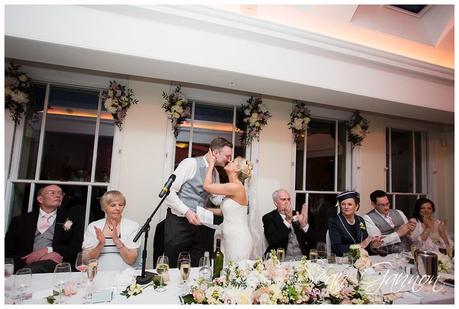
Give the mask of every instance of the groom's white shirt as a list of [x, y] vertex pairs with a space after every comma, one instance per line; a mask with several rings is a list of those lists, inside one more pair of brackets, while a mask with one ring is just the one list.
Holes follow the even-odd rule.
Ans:
[[[184, 217], [186, 213], [189, 209], [189, 207], [181, 201], [177, 194], [184, 183], [194, 177], [197, 171], [197, 162], [196, 158], [187, 158], [182, 161], [178, 166], [174, 172], [176, 178], [171, 187], [170, 192], [168, 196], [165, 201], [166, 206], [170, 207], [172, 213], [180, 217]], [[209, 195], [209, 198], [214, 205], [220, 205], [223, 200], [224, 196], [218, 195]], [[215, 183], [219, 183], [218, 171], [215, 171], [217, 176], [213, 181]], [[208, 163], [204, 155], [204, 160], [206, 167], [208, 167]]]

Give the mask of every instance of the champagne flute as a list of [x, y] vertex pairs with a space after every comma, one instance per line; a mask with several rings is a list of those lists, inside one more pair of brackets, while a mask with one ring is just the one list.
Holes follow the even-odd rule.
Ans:
[[93, 282], [97, 273], [98, 269], [98, 260], [96, 259], [89, 259], [87, 263], [86, 274], [87, 274], [88, 280], [87, 289], [85, 298], [88, 303], [91, 300], [92, 296], [92, 292]]
[[276, 253], [277, 257], [279, 261], [279, 262], [283, 262], [285, 258], [285, 249], [281, 247], [279, 248], [277, 248]]
[[189, 277], [191, 269], [191, 258], [189, 253], [187, 252], [180, 252], [177, 263], [178, 268], [179, 268], [182, 281], [181, 284], [182, 286], [185, 285]]
[[26, 299], [30, 299], [32, 295], [30, 289], [32, 281], [32, 272], [30, 268], [22, 268], [16, 272], [16, 274], [14, 282], [14, 286], [17, 291], [19, 299], [19, 303], [21, 303]]
[[156, 291], [161, 292], [165, 291], [166, 289], [167, 282], [169, 281], [169, 273], [168, 275], [169, 268], [169, 264], [168, 257], [164, 255], [162, 255], [158, 257], [156, 265], [156, 270], [159, 275], [160, 280], [160, 284], [159, 285], [156, 289]]
[[54, 287], [57, 291], [59, 293], [58, 296], [58, 302], [56, 302], [60, 304], [63, 303], [62, 298], [62, 294], [64, 293], [64, 289], [68, 279], [70, 278], [71, 274], [71, 267], [70, 263], [66, 262], [64, 262], [56, 265], [54, 270], [53, 281]]

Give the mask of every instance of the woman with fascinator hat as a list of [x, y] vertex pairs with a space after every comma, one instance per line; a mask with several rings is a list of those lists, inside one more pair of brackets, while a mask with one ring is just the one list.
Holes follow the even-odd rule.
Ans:
[[245, 180], [251, 177], [252, 173], [252, 163], [241, 157], [236, 158], [225, 166], [224, 169], [228, 176], [229, 182], [224, 184], [212, 183], [212, 172], [215, 162], [215, 158], [210, 151], [208, 152], [209, 164], [203, 186], [206, 191], [211, 194], [224, 195], [225, 197], [220, 208], [209, 208], [214, 214], [224, 216], [222, 227], [223, 239], [223, 250], [226, 259], [234, 261], [246, 260], [250, 258], [253, 244], [248, 222], [248, 216], [247, 212], [248, 200], [247, 194], [244, 185]]
[[355, 213], [359, 209], [360, 199], [359, 193], [354, 191], [345, 191], [337, 196], [339, 211], [337, 215], [329, 218], [328, 226], [332, 252], [339, 256], [343, 256], [343, 254], [349, 251], [349, 247], [354, 244], [359, 244], [363, 248], [371, 252], [371, 248], [375, 248], [381, 246], [382, 242], [381, 238], [368, 236], [364, 219]]

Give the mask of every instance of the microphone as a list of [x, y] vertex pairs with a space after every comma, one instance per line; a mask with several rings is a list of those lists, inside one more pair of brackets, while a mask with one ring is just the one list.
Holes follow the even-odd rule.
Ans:
[[163, 189], [160, 191], [159, 196], [161, 198], [168, 194], [170, 189], [170, 188], [175, 180], [176, 179], [176, 175], [172, 173], [164, 185]]

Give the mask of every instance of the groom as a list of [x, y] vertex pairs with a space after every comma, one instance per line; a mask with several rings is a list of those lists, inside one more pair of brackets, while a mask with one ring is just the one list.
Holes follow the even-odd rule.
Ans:
[[[176, 267], [179, 253], [183, 251], [189, 252], [191, 257], [191, 263], [193, 267], [198, 266], [199, 258], [203, 256], [205, 251], [213, 252], [213, 242], [214, 230], [201, 224], [201, 222], [196, 212], [197, 206], [205, 207], [209, 200], [215, 205], [220, 205], [224, 196], [218, 196], [210, 195], [203, 190], [203, 184], [208, 165], [207, 154], [205, 156], [193, 158], [187, 158], [180, 163], [174, 172], [176, 179], [171, 188], [169, 196], [165, 200], [166, 205], [169, 207], [165, 222], [165, 235], [164, 240], [165, 254], [169, 259], [170, 267]], [[224, 166], [231, 160], [233, 144], [220, 136], [211, 141], [210, 148], [216, 159], [216, 165], [220, 166]], [[213, 182], [219, 182], [219, 177], [218, 172], [214, 169], [213, 178]]]

